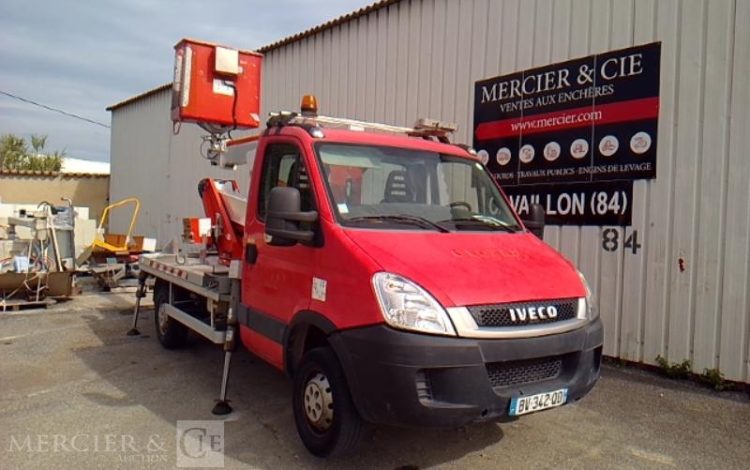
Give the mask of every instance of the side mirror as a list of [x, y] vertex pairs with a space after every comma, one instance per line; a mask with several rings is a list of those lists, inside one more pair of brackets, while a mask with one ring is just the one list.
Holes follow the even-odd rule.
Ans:
[[545, 220], [545, 212], [544, 207], [540, 204], [536, 203], [531, 205], [529, 219], [523, 220], [524, 224], [529, 231], [541, 239], [543, 239]]
[[300, 228], [300, 222], [312, 223], [318, 221], [318, 215], [317, 211], [302, 212], [300, 191], [296, 188], [290, 187], [274, 187], [269, 194], [265, 233], [272, 237], [268, 245], [277, 246], [292, 246], [299, 242], [311, 242], [315, 236], [315, 231]]

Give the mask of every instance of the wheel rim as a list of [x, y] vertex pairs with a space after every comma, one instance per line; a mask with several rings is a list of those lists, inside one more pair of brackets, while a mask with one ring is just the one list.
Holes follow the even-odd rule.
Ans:
[[158, 312], [158, 324], [160, 332], [162, 335], [166, 333], [167, 325], [169, 318], [166, 312], [165, 304], [160, 304]]
[[304, 409], [306, 418], [309, 424], [315, 429], [319, 431], [326, 431], [333, 425], [333, 397], [330, 384], [326, 376], [319, 372], [317, 372], [310, 377], [305, 386], [304, 393]]

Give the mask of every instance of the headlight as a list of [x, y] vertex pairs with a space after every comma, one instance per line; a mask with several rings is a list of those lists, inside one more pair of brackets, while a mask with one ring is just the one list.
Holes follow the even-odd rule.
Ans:
[[593, 292], [590, 287], [583, 274], [578, 270], [578, 274], [585, 288], [586, 294], [586, 299], [587, 315], [588, 319], [592, 320], [598, 317], [599, 315], [598, 307], [596, 303], [596, 299]]
[[389, 273], [381, 272], [375, 274], [372, 279], [373, 286], [385, 321], [393, 327], [427, 333], [449, 335], [456, 335], [454, 328], [445, 310], [432, 296], [419, 286], [404, 277]]

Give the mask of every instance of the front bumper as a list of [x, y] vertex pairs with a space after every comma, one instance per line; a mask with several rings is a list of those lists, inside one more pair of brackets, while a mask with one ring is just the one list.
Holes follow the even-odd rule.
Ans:
[[[378, 424], [425, 427], [457, 427], [473, 422], [510, 420], [508, 413], [510, 400], [514, 396], [527, 395], [564, 388], [568, 389], [568, 403], [581, 399], [594, 386], [600, 374], [603, 333], [601, 321], [597, 319], [581, 328], [566, 333], [523, 339], [482, 340], [417, 334], [397, 330], [381, 325], [336, 332], [329, 338], [343, 366], [355, 406], [366, 421]], [[539, 365], [555, 363], [556, 369]]]

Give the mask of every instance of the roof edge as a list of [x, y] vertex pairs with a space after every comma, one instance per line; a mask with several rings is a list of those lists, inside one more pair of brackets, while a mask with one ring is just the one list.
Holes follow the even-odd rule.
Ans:
[[106, 108], [106, 111], [112, 111], [137, 101], [156, 94], [169, 89], [173, 86], [171, 82], [165, 84], [136, 95], [114, 104]]
[[76, 172], [49, 171], [33, 170], [22, 170], [0, 169], [0, 176], [24, 176], [47, 177], [61, 177], [65, 178], [88, 177], [110, 177], [110, 173], [98, 173]]
[[322, 32], [367, 15], [378, 10], [385, 8], [393, 4], [401, 2], [403, 0], [380, 0], [352, 12], [348, 13], [299, 33], [292, 35], [257, 49], [257, 52], [265, 54], [266, 53]]

